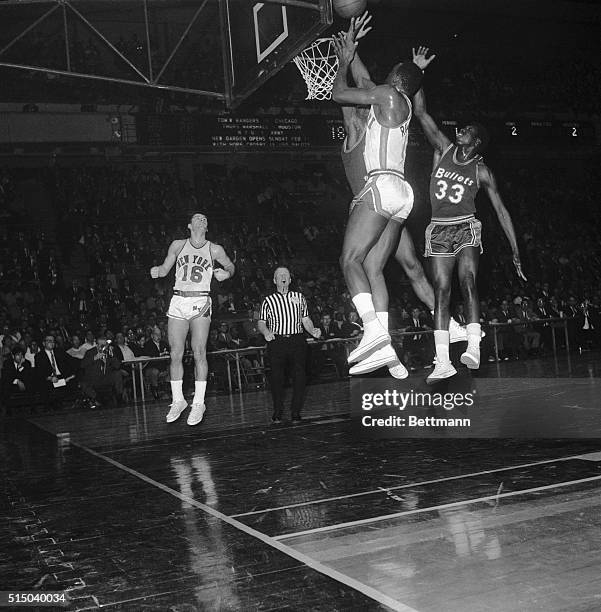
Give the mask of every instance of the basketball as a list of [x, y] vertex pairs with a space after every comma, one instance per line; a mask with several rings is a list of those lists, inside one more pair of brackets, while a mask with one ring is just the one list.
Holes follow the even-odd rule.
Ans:
[[367, 0], [333, 0], [333, 8], [340, 17], [347, 19], [361, 15], [366, 10]]

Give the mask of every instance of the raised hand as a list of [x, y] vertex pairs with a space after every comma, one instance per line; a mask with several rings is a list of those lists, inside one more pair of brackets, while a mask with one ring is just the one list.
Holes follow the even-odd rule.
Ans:
[[372, 19], [372, 14], [371, 16], [367, 10], [359, 17], [353, 17], [351, 20], [349, 29], [346, 36], [350, 36], [353, 41], [358, 41], [366, 35], [373, 27], [368, 25]]
[[523, 272], [521, 262], [519, 258], [519, 256], [514, 256], [513, 259], [513, 263], [517, 273], [518, 277], [524, 281], [528, 281], [524, 273]]
[[354, 57], [358, 43], [347, 39], [345, 35], [334, 35], [332, 38], [335, 52], [340, 62], [350, 64]]
[[424, 70], [432, 61], [437, 55], [432, 55], [426, 59], [426, 57], [429, 51], [429, 47], [421, 46], [416, 49], [414, 48], [412, 49], [413, 57], [413, 61], [420, 69]]

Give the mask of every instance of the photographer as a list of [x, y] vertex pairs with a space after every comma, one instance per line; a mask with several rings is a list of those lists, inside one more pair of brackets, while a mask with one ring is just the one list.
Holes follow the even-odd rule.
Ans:
[[82, 378], [80, 384], [83, 393], [91, 402], [93, 408], [101, 405], [99, 399], [107, 400], [109, 404], [121, 403], [123, 391], [122, 377], [120, 372], [121, 360], [119, 354], [103, 335], [98, 335], [95, 346], [87, 351], [82, 362]]

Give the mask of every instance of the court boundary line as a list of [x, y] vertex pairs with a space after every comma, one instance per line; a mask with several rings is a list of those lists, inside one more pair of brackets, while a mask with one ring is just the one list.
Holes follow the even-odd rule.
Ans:
[[584, 455], [577, 455], [545, 460], [513, 466], [509, 466], [476, 472], [447, 477], [407, 484], [390, 486], [386, 486], [373, 490], [366, 491], [310, 501], [259, 510], [250, 511], [245, 513], [233, 514], [231, 518], [236, 518], [300, 507], [358, 497], [368, 495], [380, 493], [384, 491], [391, 491], [440, 483], [494, 473], [513, 470], [559, 462], [577, 459]]
[[384, 594], [376, 589], [318, 561], [299, 551], [278, 541], [274, 538], [256, 530], [235, 519], [224, 514], [217, 510], [149, 477], [142, 473], [96, 451], [78, 443], [70, 443], [75, 447], [80, 449], [97, 458], [102, 460], [127, 473], [180, 500], [185, 502], [222, 521], [290, 557], [294, 559], [325, 576], [357, 591], [372, 600], [385, 606], [397, 612], [417, 612], [419, 611]]
[[601, 475], [587, 478], [541, 486], [523, 490], [504, 493], [496, 494], [434, 506], [406, 511], [337, 524], [289, 534], [284, 534], [273, 536], [273, 539], [280, 541], [302, 536], [331, 531], [383, 521], [412, 515], [457, 507], [468, 504], [473, 504], [513, 497], [536, 492], [571, 486], [588, 482], [601, 481]]

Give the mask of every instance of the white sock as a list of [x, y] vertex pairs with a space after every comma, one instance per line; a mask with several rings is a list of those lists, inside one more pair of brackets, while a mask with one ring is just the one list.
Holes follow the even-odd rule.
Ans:
[[388, 324], [389, 322], [389, 316], [388, 312], [384, 311], [377, 311], [376, 314], [377, 319], [385, 330], [388, 330], [389, 326]]
[[442, 330], [434, 330], [434, 337], [436, 353], [437, 363], [445, 363], [450, 361], [449, 351], [450, 335], [448, 331]]
[[479, 350], [481, 338], [481, 327], [480, 323], [468, 323], [466, 327], [467, 333], [468, 348], [477, 349]]
[[372, 296], [370, 293], [361, 293], [354, 296], [352, 299], [358, 314], [363, 321], [364, 325], [377, 320], [373, 303]]
[[183, 380], [179, 380], [177, 381], [170, 381], [173, 402], [181, 401], [185, 400], [183, 393]]
[[207, 381], [199, 381], [195, 380], [195, 392], [194, 397], [192, 403], [195, 404], [203, 404], [204, 402], [206, 388], [207, 384]]

